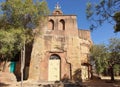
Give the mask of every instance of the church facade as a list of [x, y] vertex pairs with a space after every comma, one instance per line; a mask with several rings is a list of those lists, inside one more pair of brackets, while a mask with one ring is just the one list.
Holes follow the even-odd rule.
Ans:
[[42, 29], [42, 33], [36, 37], [34, 41], [32, 50], [31, 55], [30, 63], [29, 67], [27, 67], [29, 71], [28, 72], [29, 74], [28, 79], [38, 80], [43, 81], [59, 81], [63, 79], [76, 79], [76, 77], [75, 77], [77, 70], [80, 74], [79, 75], [82, 80], [89, 79], [90, 77], [90, 73], [89, 54], [89, 50], [92, 44], [92, 42], [89, 30], [84, 30], [78, 29], [76, 17], [76, 15], [64, 15], [58, 5], [57, 5], [55, 9], [52, 14], [47, 17], [47, 21], [43, 28]]

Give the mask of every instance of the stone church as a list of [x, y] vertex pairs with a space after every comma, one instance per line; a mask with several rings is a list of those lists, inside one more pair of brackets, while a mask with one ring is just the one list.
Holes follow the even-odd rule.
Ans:
[[76, 75], [76, 70], [80, 71], [81, 79], [85, 80], [86, 79], [90, 78], [90, 74], [89, 54], [89, 50], [92, 44], [92, 42], [89, 30], [86, 30], [78, 29], [76, 17], [76, 15], [64, 15], [60, 8], [58, 4], [57, 4], [54, 11], [53, 11], [52, 15], [50, 15], [48, 16], [46, 25], [42, 29], [43, 31], [41, 35], [38, 35], [38, 37], [36, 37], [34, 42], [31, 55], [31, 59], [29, 69], [29, 75], [28, 79], [38, 80], [43, 81], [59, 81], [65, 78], [68, 79], [74, 79], [74, 75]]
[[[90, 73], [90, 69], [91, 67], [89, 63], [89, 50], [92, 44], [92, 42], [89, 30], [86, 30], [78, 29], [76, 15], [64, 15], [60, 8], [58, 4], [57, 4], [54, 11], [53, 11], [51, 15], [47, 16], [47, 20], [43, 26], [42, 28], [42, 32], [38, 35], [36, 36], [34, 41], [32, 47], [27, 46], [26, 51], [26, 56], [24, 72], [24, 79], [30, 79], [42, 81], [60, 81], [64, 79], [76, 80], [79, 79], [85, 80], [90, 78], [91, 74]], [[7, 64], [9, 69], [5, 71], [15, 73], [16, 77], [20, 80], [21, 76], [20, 69], [20, 59], [16, 62], [10, 62]]]

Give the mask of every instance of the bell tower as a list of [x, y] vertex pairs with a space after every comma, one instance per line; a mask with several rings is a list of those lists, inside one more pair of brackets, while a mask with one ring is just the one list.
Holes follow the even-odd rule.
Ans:
[[52, 14], [53, 15], [63, 15], [63, 11], [62, 13], [61, 8], [59, 5], [59, 3], [57, 3], [55, 7], [55, 9]]
[[46, 32], [47, 31], [46, 33], [49, 34], [58, 35], [56, 36], [60, 35], [64, 36], [68, 35], [69, 36], [73, 35], [74, 36], [78, 35], [78, 30], [77, 23], [76, 18], [77, 20], [76, 15], [67, 15], [63, 14], [63, 13], [59, 4], [58, 2], [55, 6], [55, 8], [52, 13], [52, 14], [48, 16], [48, 24]]

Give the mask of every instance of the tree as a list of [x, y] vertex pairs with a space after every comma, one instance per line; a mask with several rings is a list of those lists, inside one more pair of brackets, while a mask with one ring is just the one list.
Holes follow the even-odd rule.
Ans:
[[114, 80], [114, 69], [115, 67], [113, 66], [118, 65], [120, 64], [120, 39], [118, 38], [111, 38], [109, 42], [108, 48], [110, 49], [108, 49], [110, 56], [109, 54], [109, 58], [108, 62], [111, 76], [111, 80]]
[[15, 50], [20, 51], [21, 49], [21, 54], [24, 54], [22, 55], [21, 56], [21, 74], [22, 74], [21, 78], [23, 77], [23, 73], [24, 63], [23, 64], [22, 65], [22, 61], [24, 62], [25, 59], [25, 45], [33, 40], [34, 36], [33, 33], [33, 29], [40, 25], [41, 21], [43, 22], [43, 19], [44, 21], [46, 15], [48, 15], [49, 11], [46, 1], [42, 0], [43, 1], [35, 0], [7, 0], [1, 3], [1, 5], [0, 12], [1, 10], [0, 19], [0, 29], [1, 31], [6, 33], [7, 34], [5, 37], [5, 35], [1, 33], [1, 35], [3, 38], [4, 39], [0, 41], [0, 54], [4, 60], [6, 56], [9, 56], [10, 59], [11, 58], [14, 56], [10, 56], [8, 55], [11, 54], [11, 55], [15, 53]]
[[89, 2], [87, 3], [86, 14], [87, 19], [91, 22], [90, 29], [92, 30], [98, 27], [99, 26], [101, 26], [106, 20], [109, 24], [110, 23], [114, 25], [115, 32], [119, 32], [120, 30], [120, 21], [117, 20], [120, 20], [120, 7], [119, 9], [120, 5], [120, 0], [100, 0], [100, 2], [98, 3], [92, 4], [94, 3]]
[[92, 66], [94, 66], [96, 70], [97, 73], [100, 74], [104, 71], [105, 68], [107, 68], [107, 61], [106, 61], [108, 57], [107, 52], [106, 53], [107, 49], [106, 46], [104, 44], [101, 44], [97, 45], [93, 45], [90, 50], [90, 55], [91, 55], [90, 59]]
[[[48, 4], [44, 1], [34, 0], [34, 3], [33, 0], [6, 0], [5, 2], [1, 2], [0, 15], [0, 28], [1, 32], [0, 33], [1, 37], [0, 46], [0, 55], [5, 54], [7, 57], [7, 55], [4, 51], [6, 50], [7, 53], [7, 50], [11, 52], [9, 53], [12, 54], [12, 51], [9, 50], [13, 50], [17, 49], [20, 50], [24, 44], [24, 40], [26, 44], [33, 40], [33, 29], [36, 28], [45, 17], [45, 15], [48, 15], [49, 11], [47, 5]], [[2, 56], [3, 59], [6, 56]], [[8, 46], [10, 47], [7, 47]]]
[[24, 39], [23, 34], [24, 36], [23, 31], [20, 30], [22, 29], [11, 29], [6, 31], [1, 29], [0, 32], [0, 60], [6, 61], [5, 62], [5, 63], [3, 67], [3, 72], [5, 70], [5, 66], [7, 61], [14, 57], [19, 51], [21, 48], [20, 42], [22, 45], [23, 43], [22, 42]]
[[[90, 57], [91, 63], [92, 65], [96, 67], [95, 68], [98, 74], [102, 74], [103, 72], [107, 70], [108, 72], [109, 70], [109, 75], [111, 76], [111, 80], [114, 81], [114, 72], [117, 72], [118, 70], [120, 62], [120, 39], [118, 38], [111, 38], [108, 45], [101, 44], [97, 45], [92, 45], [94, 46], [90, 49], [91, 55], [91, 59]], [[116, 69], [117, 71], [115, 71]], [[119, 71], [120, 73], [120, 70]]]

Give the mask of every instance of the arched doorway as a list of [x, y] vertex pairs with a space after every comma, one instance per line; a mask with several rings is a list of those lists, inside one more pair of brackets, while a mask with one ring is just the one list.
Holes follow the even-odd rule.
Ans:
[[48, 81], [59, 81], [60, 79], [60, 64], [61, 66], [60, 61], [60, 56], [58, 55], [54, 54], [50, 56], [49, 61], [49, 62], [48, 66], [49, 64], [48, 68], [49, 66], [48, 75]]

